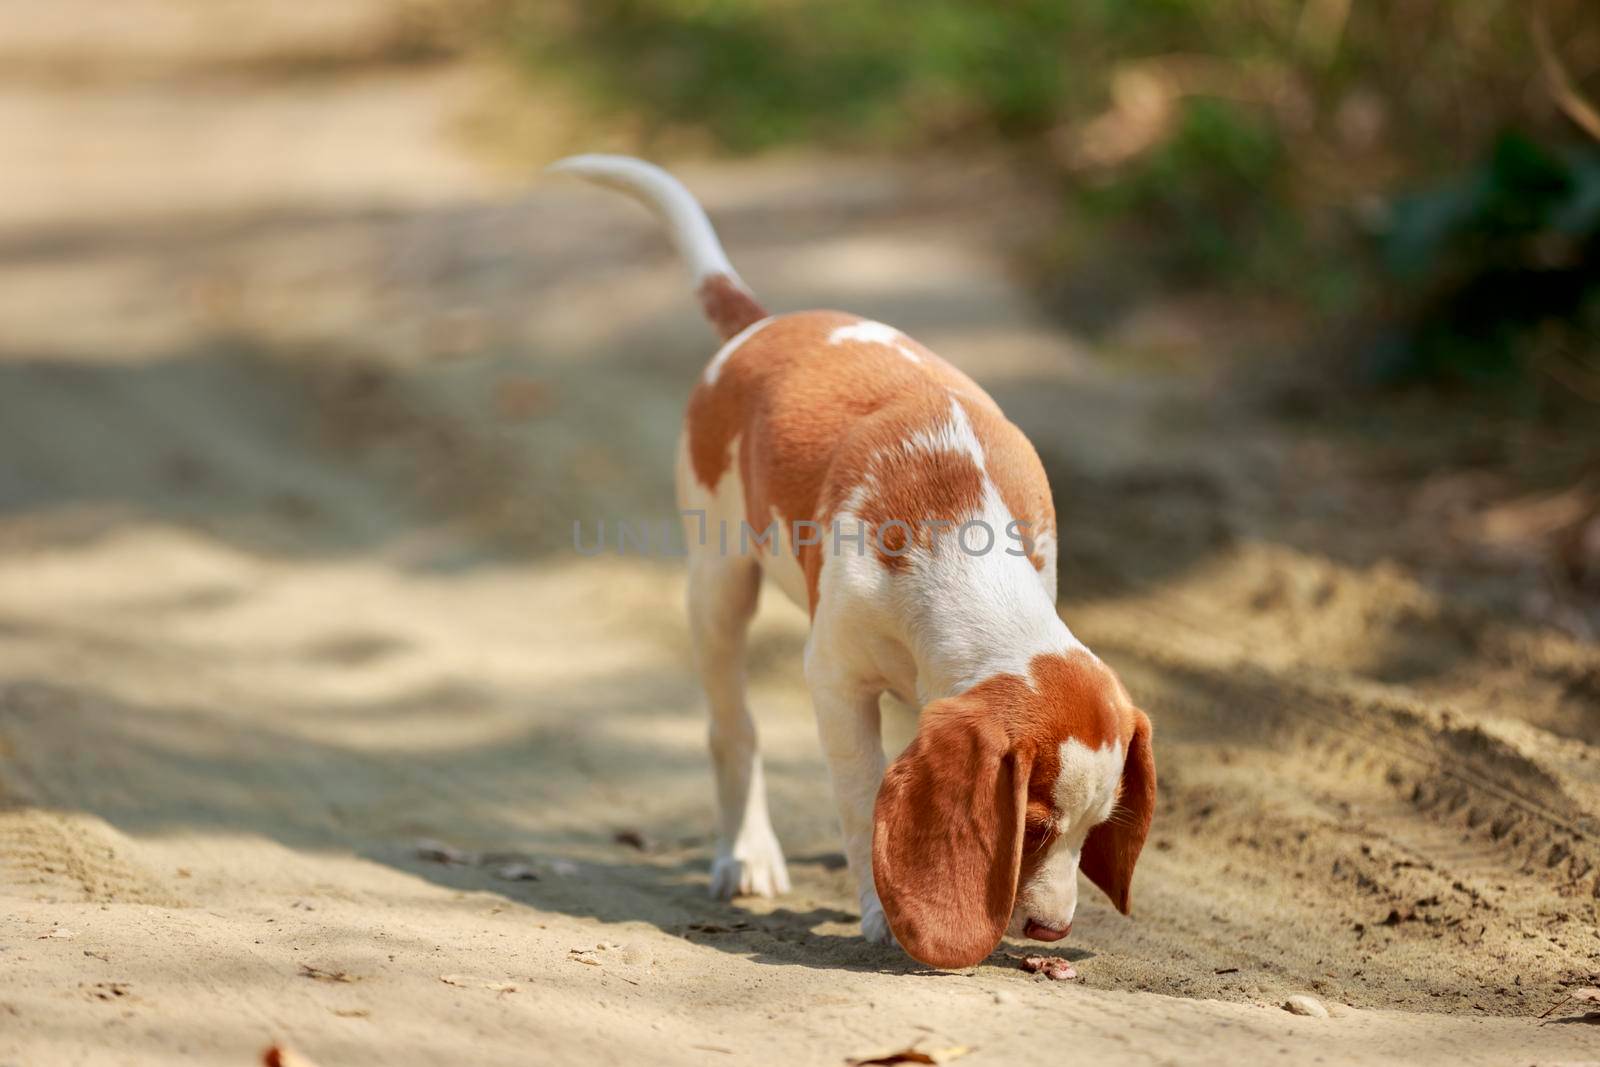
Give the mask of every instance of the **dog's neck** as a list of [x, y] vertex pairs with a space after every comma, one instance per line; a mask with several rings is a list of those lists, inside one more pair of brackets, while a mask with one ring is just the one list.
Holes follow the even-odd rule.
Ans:
[[1083, 647], [1060, 618], [1033, 565], [1025, 558], [1005, 555], [998, 547], [993, 554], [981, 557], [960, 556], [927, 560], [908, 578], [919, 586], [905, 600], [904, 623], [909, 647], [915, 660], [917, 699], [923, 703], [961, 693], [988, 678], [1005, 673], [1028, 677], [1030, 661], [1037, 655], [1062, 652]]

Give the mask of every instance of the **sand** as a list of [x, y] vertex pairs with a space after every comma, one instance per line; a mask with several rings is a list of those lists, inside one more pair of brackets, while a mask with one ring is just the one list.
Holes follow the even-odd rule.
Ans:
[[[1036, 442], [1051, 472], [1063, 521], [1063, 617], [1116, 668], [1156, 723], [1162, 802], [1126, 919], [1090, 892], [1064, 948], [1080, 977], [1053, 983], [1018, 966], [1033, 945], [1006, 943], [980, 967], [943, 975], [861, 941], [801, 675], [804, 616], [769, 593], [752, 641], [752, 697], [795, 891], [779, 900], [717, 904], [705, 896], [712, 797], [675, 560], [574, 554], [570, 522], [671, 516], [670, 451], [687, 387], [712, 347], [662, 239], [642, 213], [593, 190], [536, 183], [479, 162], [459, 133], [481, 84], [469, 60], [386, 66], [363, 49], [386, 5], [329, 5], [331, 25], [261, 34], [258, 52], [353, 54], [353, 73], [284, 79], [258, 54], [195, 43], [193, 5], [151, 0], [143, 37], [96, 21], [81, 36], [35, 28], [30, 63], [0, 78], [0, 114], [39, 169], [0, 180], [0, 786], [0, 1064], [247, 1064], [282, 1040], [326, 1067], [376, 1063], [839, 1063], [907, 1045], [969, 1048], [962, 1064], [1028, 1063], [1061, 1052], [1113, 1062], [1532, 1063], [1598, 1059], [1595, 1028], [1566, 990], [1599, 983], [1600, 656], [1571, 617], [1520, 609], [1476, 560], [1471, 532], [1431, 539], [1405, 477], [1377, 483], [1340, 440], [1269, 413], [1201, 368], [1134, 372], [1042, 319], [1008, 275], [1005, 246], [1027, 220], [986, 204], [1000, 179], [987, 168], [809, 160], [688, 166], [741, 270], [774, 308], [838, 305], [898, 324], [976, 374]], [[1124, 334], [1172, 336], [1173, 309], [1156, 307]], [[1316, 997], [1329, 1019], [1284, 1011], [1295, 995]]]

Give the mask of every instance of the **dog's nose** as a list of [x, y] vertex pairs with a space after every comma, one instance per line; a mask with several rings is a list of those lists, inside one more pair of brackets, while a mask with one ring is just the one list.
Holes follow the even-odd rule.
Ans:
[[1058, 929], [1050, 927], [1030, 918], [1026, 924], [1024, 930], [1025, 936], [1031, 939], [1047, 942], [1054, 942], [1066, 937], [1070, 932], [1072, 923], [1068, 922], [1064, 928]]

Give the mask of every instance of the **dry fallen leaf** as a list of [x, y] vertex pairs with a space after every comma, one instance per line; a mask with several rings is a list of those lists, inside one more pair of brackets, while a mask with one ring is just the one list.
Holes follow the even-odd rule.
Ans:
[[274, 1045], [263, 1052], [263, 1061], [264, 1067], [318, 1067], [314, 1062], [284, 1046]]
[[935, 1065], [948, 1063], [967, 1054], [973, 1050], [970, 1046], [952, 1046], [944, 1048], [922, 1050], [912, 1045], [906, 1048], [873, 1056], [853, 1058], [846, 1061], [852, 1067], [871, 1067], [875, 1065], [916, 1064]]
[[1050, 979], [1061, 981], [1074, 979], [1078, 976], [1071, 962], [1060, 957], [1037, 955], [1032, 955], [1021, 958], [1020, 968], [1031, 973], [1041, 974]]
[[352, 983], [358, 981], [358, 977], [343, 971], [333, 971], [302, 963], [300, 972], [300, 976], [319, 981], [343, 983]]

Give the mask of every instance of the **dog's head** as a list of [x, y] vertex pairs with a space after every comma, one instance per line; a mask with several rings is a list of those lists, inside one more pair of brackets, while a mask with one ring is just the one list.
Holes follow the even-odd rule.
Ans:
[[935, 967], [966, 967], [985, 959], [1007, 932], [1049, 941], [1065, 936], [1075, 914], [1079, 869], [1125, 914], [1129, 911], [1131, 877], [1152, 820], [1156, 790], [1150, 721], [1131, 701], [1111, 670], [1087, 653], [1036, 657], [1026, 679], [1011, 675], [990, 679], [960, 695], [924, 707], [915, 739], [888, 769], [877, 798], [873, 846], [874, 881], [892, 931], [910, 956]]

